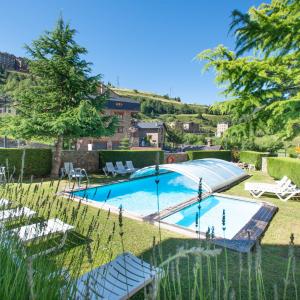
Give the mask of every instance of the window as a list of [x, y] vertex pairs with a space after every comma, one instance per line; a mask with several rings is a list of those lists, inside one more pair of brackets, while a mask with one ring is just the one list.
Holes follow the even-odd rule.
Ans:
[[120, 102], [116, 102], [116, 106], [119, 107], [123, 107], [123, 104], [125, 103]]
[[124, 131], [124, 127], [118, 127], [117, 130], [118, 133], [123, 133]]
[[123, 120], [124, 117], [124, 113], [120, 112], [115, 112], [114, 115], [117, 116], [117, 117], [119, 120]]

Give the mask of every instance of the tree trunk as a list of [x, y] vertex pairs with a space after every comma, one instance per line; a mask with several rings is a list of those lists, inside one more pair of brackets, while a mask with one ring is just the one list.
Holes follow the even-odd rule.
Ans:
[[63, 138], [63, 136], [58, 136], [57, 142], [55, 146], [55, 150], [53, 158], [52, 168], [51, 173], [51, 178], [56, 178], [59, 176], [59, 172], [61, 164], [62, 158]]

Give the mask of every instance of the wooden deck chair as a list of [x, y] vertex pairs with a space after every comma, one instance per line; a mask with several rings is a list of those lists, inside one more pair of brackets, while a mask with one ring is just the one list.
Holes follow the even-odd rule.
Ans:
[[45, 255], [57, 250], [61, 249], [64, 245], [67, 237], [68, 232], [74, 229], [74, 227], [61, 221], [55, 217], [54, 219], [50, 219], [44, 222], [37, 223], [23, 226], [18, 228], [12, 229], [10, 232], [14, 234], [21, 242], [26, 243], [30, 242], [34, 240], [45, 238], [49, 237], [50, 235], [59, 234], [63, 234], [62, 240], [59, 245], [48, 249], [42, 252], [40, 252], [32, 256], [33, 258], [41, 255]]
[[159, 279], [164, 275], [162, 269], [156, 268], [135, 256], [130, 253], [123, 253], [111, 262], [92, 270], [79, 278], [76, 283], [76, 287], [75, 299], [87, 299], [91, 300], [102, 299], [116, 300], [127, 299], [148, 285], [152, 283], [155, 293]]

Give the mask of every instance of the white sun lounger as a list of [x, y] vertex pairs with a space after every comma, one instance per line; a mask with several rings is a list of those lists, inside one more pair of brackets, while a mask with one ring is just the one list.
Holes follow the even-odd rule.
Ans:
[[104, 172], [107, 177], [111, 172], [112, 176], [116, 176], [118, 174], [123, 175], [127, 174], [127, 173], [126, 169], [125, 171], [119, 170], [115, 168], [112, 162], [106, 162], [106, 166], [103, 169]]
[[290, 184], [291, 182], [287, 176], [284, 176], [281, 180], [277, 181], [274, 183], [269, 183], [251, 182], [246, 182], [245, 185], [245, 189], [249, 191], [251, 190], [254, 191], [259, 191], [264, 189], [265, 188], [270, 188], [268, 189], [274, 188], [276, 189], [285, 186], [285, 184], [289, 181]]
[[117, 161], [116, 164], [117, 171], [124, 173], [132, 173], [135, 172], [129, 169], [126, 169], [122, 162], [121, 161]]
[[132, 161], [126, 161], [125, 166], [125, 167], [133, 173], [134, 172], [138, 170], [139, 169], [135, 168]]
[[163, 272], [161, 269], [153, 267], [149, 264], [133, 255], [130, 253], [125, 253], [120, 255], [112, 261], [85, 274], [77, 280], [75, 299], [87, 299], [91, 300], [102, 299], [116, 300], [127, 299], [149, 284], [153, 284], [155, 293], [157, 281], [163, 276]]
[[4, 207], [3, 206], [5, 207], [9, 205], [10, 203], [10, 201], [6, 199], [2, 198], [0, 198], [0, 207]]
[[58, 250], [64, 246], [67, 237], [67, 233], [75, 227], [67, 224], [56, 218], [46, 221], [29, 225], [28, 225], [13, 229], [9, 231], [16, 235], [19, 240], [24, 243], [30, 242], [34, 240], [44, 238], [49, 236], [53, 234], [63, 234], [63, 237], [59, 245], [46, 250], [37, 254], [32, 257], [40, 255], [48, 254], [54, 251]]
[[264, 194], [265, 193], [275, 194], [280, 200], [285, 201], [286, 201], [300, 193], [300, 189], [296, 189], [298, 188], [296, 186], [291, 184], [291, 180], [288, 179], [287, 181], [282, 184], [283, 183], [269, 184], [261, 184], [257, 185], [249, 183], [245, 183], [245, 190], [250, 192], [250, 193], [253, 197], [258, 198]]
[[36, 213], [36, 212], [26, 207], [21, 207], [17, 208], [5, 210], [0, 211], [0, 223], [2, 223], [11, 220], [17, 219], [23, 217], [31, 217], [35, 215]]

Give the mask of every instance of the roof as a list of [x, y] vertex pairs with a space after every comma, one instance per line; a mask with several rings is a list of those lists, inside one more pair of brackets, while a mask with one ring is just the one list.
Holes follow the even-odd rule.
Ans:
[[123, 97], [113, 98], [115, 97], [110, 97], [107, 101], [105, 106], [108, 109], [125, 110], [140, 111], [140, 104], [138, 101]]
[[[223, 188], [247, 176], [247, 173], [242, 169], [230, 162], [219, 159], [211, 158], [201, 159], [183, 162], [181, 163], [165, 164], [159, 165], [159, 169], [161, 174], [167, 171], [178, 173], [190, 179], [198, 186], [200, 178], [202, 178], [203, 189], [208, 192], [213, 192]], [[155, 166], [151, 166], [140, 169], [133, 174], [132, 173], [131, 178], [138, 178], [148, 176], [155, 175]]]
[[204, 145], [196, 146], [193, 145], [189, 146], [184, 146], [182, 149], [182, 151], [186, 151], [193, 150], [197, 151], [197, 150], [201, 151], [206, 150], [221, 150], [222, 148], [222, 146], [220, 145], [216, 145], [210, 146]]
[[164, 125], [164, 123], [162, 122], [138, 122], [137, 125], [138, 128], [143, 129], [158, 129], [163, 127]]

